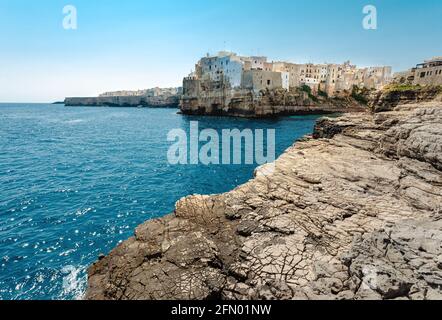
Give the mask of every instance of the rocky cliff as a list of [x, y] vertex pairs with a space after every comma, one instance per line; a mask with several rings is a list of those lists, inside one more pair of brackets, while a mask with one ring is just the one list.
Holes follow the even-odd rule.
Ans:
[[174, 96], [159, 96], [155, 97], [137, 96], [111, 96], [89, 97], [66, 98], [64, 102], [65, 106], [76, 106], [99, 107], [107, 106], [108, 107], [135, 107], [168, 108], [179, 108], [180, 95], [176, 95]]
[[357, 101], [350, 96], [338, 98], [329, 98], [325, 96], [317, 95], [296, 88], [288, 92], [282, 89], [264, 90], [256, 94], [249, 90], [222, 90], [222, 89], [199, 92], [198, 96], [189, 96], [183, 95], [181, 99], [180, 109], [183, 114], [194, 115], [202, 115], [225, 116], [259, 118], [283, 116], [313, 114], [328, 114], [346, 112], [358, 112], [367, 110], [367, 106]]
[[385, 112], [350, 114], [334, 119], [324, 119], [318, 122], [313, 137], [307, 137], [286, 151], [276, 162], [276, 169], [270, 174], [266, 166], [259, 168], [254, 179], [226, 194], [207, 196], [195, 195], [179, 200], [175, 212], [163, 218], [147, 222], [136, 229], [135, 235], [90, 267], [87, 299], [407, 299], [442, 299], [442, 102], [427, 102], [416, 104], [398, 105]]
[[422, 102], [427, 102], [440, 99], [440, 95], [442, 94], [442, 86], [420, 86], [404, 85], [392, 84], [382, 91], [375, 92], [370, 98], [370, 102], [369, 105], [374, 112], [391, 111], [395, 107], [402, 104], [406, 104]]

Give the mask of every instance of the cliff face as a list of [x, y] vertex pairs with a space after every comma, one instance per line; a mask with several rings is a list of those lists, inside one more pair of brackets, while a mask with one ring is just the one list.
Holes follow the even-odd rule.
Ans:
[[134, 236], [89, 268], [88, 299], [411, 299], [442, 299], [442, 102], [399, 105], [386, 112], [350, 114], [334, 119], [324, 119], [318, 123], [313, 137], [307, 137], [286, 151], [276, 162], [276, 170], [268, 175], [265, 166], [258, 169], [253, 180], [226, 194], [210, 196], [193, 195], [177, 202], [175, 212], [163, 218], [147, 222], [137, 228]]
[[184, 95], [181, 99], [180, 109], [183, 114], [196, 115], [232, 116], [239, 117], [254, 117], [258, 118], [294, 115], [317, 114], [327, 114], [343, 112], [358, 112], [366, 110], [366, 106], [362, 105], [350, 97], [342, 98], [329, 98], [321, 96], [314, 96], [308, 93], [298, 89], [294, 89], [289, 92], [280, 89], [261, 91], [258, 96], [254, 94], [249, 90], [220, 90], [210, 90], [208, 93], [200, 92], [197, 97]]
[[402, 104], [406, 104], [422, 102], [427, 102], [435, 100], [442, 101], [442, 86], [430, 86], [424, 87], [404, 85], [393, 85], [389, 90], [379, 91], [372, 95], [370, 103], [370, 107], [376, 112], [391, 111], [395, 107]]
[[159, 96], [155, 97], [135, 96], [112, 96], [77, 98], [65, 98], [65, 106], [77, 106], [100, 107], [104, 106], [113, 107], [137, 107], [139, 106], [144, 107], [161, 108], [159, 107], [168, 108], [178, 108], [179, 104], [180, 96], [176, 95], [177, 96]]

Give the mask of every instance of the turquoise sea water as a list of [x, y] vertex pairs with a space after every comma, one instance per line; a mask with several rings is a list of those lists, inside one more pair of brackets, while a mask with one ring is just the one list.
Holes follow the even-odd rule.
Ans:
[[0, 104], [0, 299], [77, 299], [82, 297], [86, 283], [86, 268], [102, 253], [107, 253], [121, 241], [133, 235], [134, 228], [144, 221], [173, 212], [175, 201], [188, 194], [209, 194], [225, 192], [251, 179], [256, 166], [250, 165], [172, 166], [167, 163], [167, 150], [172, 143], [166, 141], [170, 129], [180, 128], [188, 130], [190, 121], [199, 121], [200, 128], [229, 129], [276, 129], [276, 150], [278, 156], [297, 139], [312, 131], [317, 116], [295, 117], [273, 120], [253, 120], [230, 118], [182, 116], [172, 109], [86, 108], [67, 108], [62, 105], [22, 104]]

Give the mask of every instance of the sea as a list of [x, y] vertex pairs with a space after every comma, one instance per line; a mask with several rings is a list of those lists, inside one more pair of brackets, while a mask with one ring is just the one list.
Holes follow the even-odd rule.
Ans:
[[172, 143], [167, 138], [171, 130], [181, 129], [188, 133], [191, 122], [198, 122], [200, 129], [214, 129], [221, 134], [223, 129], [275, 129], [276, 157], [303, 136], [311, 133], [318, 116], [299, 116], [274, 119], [247, 119], [220, 117], [187, 116], [179, 114], [176, 109], [66, 107], [62, 105], [42, 104], [0, 104], [0, 300], [68, 300], [83, 299], [87, 284], [87, 268], [102, 254], [107, 254], [121, 242], [133, 235], [135, 227], [144, 222], [173, 212], [176, 201], [190, 194], [214, 194], [226, 192], [251, 179], [258, 164], [209, 165], [200, 163], [191, 165], [171, 164], [167, 155]]

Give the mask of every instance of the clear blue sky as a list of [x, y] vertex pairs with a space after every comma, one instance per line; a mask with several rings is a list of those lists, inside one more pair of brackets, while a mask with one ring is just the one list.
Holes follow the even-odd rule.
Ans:
[[[174, 0], [6, 0], [0, 0], [0, 101], [17, 102], [42, 102], [60, 100], [67, 96], [91, 96], [107, 90], [147, 88], [157, 86], [179, 86], [183, 76], [190, 72], [198, 58], [206, 53], [227, 49], [246, 55], [258, 54], [267, 56], [272, 60], [290, 60], [296, 62], [342, 62], [348, 59], [359, 65], [392, 65], [395, 71], [407, 69], [424, 59], [442, 54], [442, 1], [438, 0]], [[370, 3], [378, 8], [378, 30], [363, 30], [362, 25], [362, 8]], [[70, 31], [62, 29], [63, 7], [70, 3], [78, 8], [78, 30]]]

